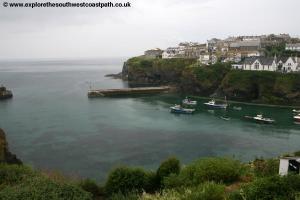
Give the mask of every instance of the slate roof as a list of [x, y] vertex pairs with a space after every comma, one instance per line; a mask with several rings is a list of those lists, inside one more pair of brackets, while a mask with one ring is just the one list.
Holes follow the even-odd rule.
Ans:
[[242, 60], [242, 64], [251, 65], [257, 60], [263, 65], [272, 65], [272, 64], [274, 60], [274, 58], [268, 57], [247, 57], [243, 62]]

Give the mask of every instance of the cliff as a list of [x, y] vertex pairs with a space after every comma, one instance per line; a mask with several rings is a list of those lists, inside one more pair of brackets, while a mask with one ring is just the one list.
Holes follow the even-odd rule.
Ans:
[[172, 84], [176, 84], [182, 75], [183, 70], [188, 66], [197, 62], [195, 59], [180, 59], [182, 58], [174, 59], [169, 59], [147, 58], [142, 56], [140, 57], [135, 57], [130, 59], [124, 64], [122, 72], [123, 79], [127, 80], [132, 84], [144, 84], [155, 85]]
[[227, 96], [230, 100], [244, 101], [256, 103], [279, 104], [300, 106], [300, 73], [292, 73], [286, 74], [274, 72], [232, 70], [230, 63], [225, 64], [219, 63], [208, 66], [199, 65], [195, 59], [151, 59], [143, 57], [134, 57], [125, 62], [123, 68], [122, 77], [134, 84], [149, 84], [164, 85], [169, 84], [177, 86], [178, 91], [184, 94], [204, 96], [209, 96], [222, 97]]
[[15, 155], [10, 152], [8, 148], [8, 144], [6, 138], [5, 132], [0, 128], [0, 163], [15, 164], [22, 164], [21, 160], [18, 159]]

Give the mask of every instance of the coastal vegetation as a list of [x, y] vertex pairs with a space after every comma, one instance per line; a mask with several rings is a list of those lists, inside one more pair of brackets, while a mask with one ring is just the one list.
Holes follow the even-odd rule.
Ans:
[[[279, 158], [269, 159], [260, 158], [248, 163], [243, 163], [233, 158], [227, 157], [202, 158], [188, 164], [184, 165], [175, 157], [171, 157], [161, 163], [156, 170], [148, 170], [141, 168], [122, 166], [117, 167], [111, 170], [104, 185], [100, 185], [91, 179], [83, 179], [68, 177], [56, 172], [35, 170], [19, 162], [11, 163], [3, 158], [0, 163], [0, 200], [29, 200], [36, 199], [59, 200], [148, 200], [249, 200], [255, 199], [260, 200], [278, 199], [291, 200], [295, 200], [299, 197], [300, 191], [300, 176], [297, 174], [291, 174], [287, 176], [278, 176], [279, 164]], [[0, 144], [0, 150], [8, 151], [7, 144], [4, 136]], [[299, 155], [299, 152], [295, 152], [292, 156]]]
[[200, 64], [194, 59], [167, 59], [135, 57], [128, 60], [124, 65], [123, 76], [128, 78], [129, 83], [136, 84], [149, 84], [164, 85], [168, 84], [176, 86], [179, 92], [189, 95], [207, 96], [211, 96], [224, 98], [224, 96], [232, 100], [241, 101], [245, 101], [255, 103], [278, 104], [293, 105], [300, 105], [300, 73], [290, 73], [286, 74], [277, 72], [258, 71], [231, 70], [231, 63], [218, 63], [208, 66]]

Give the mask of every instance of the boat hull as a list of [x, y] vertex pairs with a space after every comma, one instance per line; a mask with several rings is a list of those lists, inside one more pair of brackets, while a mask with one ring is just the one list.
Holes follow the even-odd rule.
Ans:
[[221, 104], [214, 104], [214, 105], [207, 103], [205, 103], [203, 104], [211, 108], [225, 109], [227, 108], [227, 105], [223, 104], [225, 105]]
[[182, 114], [193, 114], [195, 110], [193, 109], [177, 109], [171, 108], [171, 113]]

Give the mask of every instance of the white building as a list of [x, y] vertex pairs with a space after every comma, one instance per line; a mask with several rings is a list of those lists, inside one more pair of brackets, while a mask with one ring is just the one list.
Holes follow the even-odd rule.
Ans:
[[293, 72], [300, 71], [300, 58], [294, 57], [290, 57], [286, 60], [287, 61], [283, 63], [281, 71], [282, 70], [284, 72]]
[[217, 63], [217, 57], [215, 55], [211, 55], [207, 53], [208, 54], [204, 54], [200, 55], [199, 61], [201, 64], [208, 65]]
[[163, 51], [161, 49], [157, 48], [153, 49], [151, 49], [144, 52], [144, 54], [146, 57], [153, 58], [160, 58], [162, 55]]
[[292, 72], [296, 72], [300, 71], [300, 59], [296, 57], [282, 58], [278, 58], [278, 60], [276, 56], [274, 58], [260, 57], [253, 57], [245, 58], [242, 62], [235, 64], [231, 65], [233, 69], [238, 69], [256, 71], [271, 71]]
[[167, 59], [179, 57], [179, 53], [180, 51], [179, 47], [171, 47], [167, 48], [162, 54], [162, 58], [164, 59]]
[[297, 43], [293, 44], [286, 44], [286, 49], [285, 47], [286, 50], [295, 51], [300, 51], [300, 43]]
[[290, 172], [294, 173], [299, 174], [300, 161], [300, 157], [282, 157], [281, 159], [280, 157], [279, 174], [279, 175], [283, 176], [288, 175], [289, 171]]
[[232, 65], [233, 68], [235, 69], [239, 69], [257, 71], [276, 71], [277, 69], [276, 59], [275, 58], [257, 57], [247, 57], [249, 58], [245, 58], [245, 60], [240, 63]]

